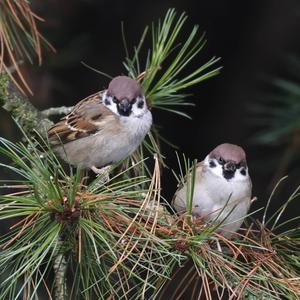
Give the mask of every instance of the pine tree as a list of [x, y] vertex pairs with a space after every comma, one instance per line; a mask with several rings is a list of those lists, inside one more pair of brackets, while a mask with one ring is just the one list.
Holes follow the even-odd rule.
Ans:
[[[194, 222], [190, 210], [180, 217], [173, 213], [168, 201], [161, 196], [161, 171], [164, 166], [164, 158], [159, 146], [162, 139], [156, 126], [133, 156], [115, 166], [106, 180], [101, 176], [92, 179], [70, 166], [64, 166], [53, 152], [47, 140], [46, 132], [51, 124], [48, 116], [57, 112], [68, 112], [66, 107], [39, 112], [14, 86], [6, 66], [0, 79], [0, 104], [11, 113], [23, 134], [23, 141], [16, 144], [0, 137], [0, 151], [10, 162], [0, 164], [2, 170], [8, 169], [12, 175], [0, 185], [4, 192], [0, 197], [0, 220], [11, 224], [0, 240], [0, 299], [108, 299], [167, 299], [180, 299], [187, 289], [191, 291], [191, 299], [225, 299], [298, 299], [300, 294], [300, 257], [299, 226], [288, 230], [279, 230], [290, 221], [279, 223], [288, 204], [299, 197], [300, 185], [273, 215], [269, 215], [268, 208], [276, 186], [264, 210], [264, 216], [261, 221], [252, 219], [250, 215], [239, 236], [230, 241], [215, 232], [219, 225]], [[192, 105], [186, 92], [189, 88], [219, 73], [221, 67], [214, 67], [219, 59], [214, 57], [188, 74], [184, 72], [186, 67], [194, 62], [194, 58], [200, 55], [205, 43], [204, 35], [200, 34], [196, 25], [184, 41], [179, 39], [187, 18], [186, 14], [177, 15], [171, 8], [163, 19], [146, 28], [131, 57], [125, 42], [127, 56], [124, 62], [128, 75], [140, 81], [151, 108], [166, 110], [188, 118], [184, 106]], [[196, 162], [178, 154], [180, 173], [175, 175], [180, 183], [187, 172], [194, 173]], [[190, 208], [193, 190], [194, 175], [189, 180]], [[145, 45], [146, 36], [151, 33], [152, 45]], [[141, 57], [143, 47], [149, 48], [147, 57]], [[169, 289], [172, 281], [178, 282], [175, 288]], [[0, 25], [7, 24], [1, 17]], [[222, 251], [218, 250], [217, 243], [221, 246]]]

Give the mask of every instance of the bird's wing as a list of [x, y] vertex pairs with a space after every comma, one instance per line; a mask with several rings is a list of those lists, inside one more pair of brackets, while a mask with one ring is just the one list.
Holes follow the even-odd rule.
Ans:
[[[184, 188], [187, 182], [187, 174], [184, 178], [184, 180], [178, 183], [177, 189], [172, 199], [171, 204], [176, 210], [180, 209], [180, 210], [182, 213], [186, 206], [186, 191], [182, 188]], [[202, 177], [201, 176], [203, 169], [203, 161], [202, 161], [196, 164], [196, 180], [198, 180]]]
[[96, 133], [102, 130], [104, 126], [109, 123], [115, 121], [117, 117], [114, 113], [104, 106], [102, 102], [102, 98], [103, 92], [99, 92], [86, 98], [79, 102], [69, 114], [56, 123], [53, 127], [49, 129], [48, 134], [49, 140], [52, 145], [59, 145], [68, 143], [72, 141], [87, 137]]

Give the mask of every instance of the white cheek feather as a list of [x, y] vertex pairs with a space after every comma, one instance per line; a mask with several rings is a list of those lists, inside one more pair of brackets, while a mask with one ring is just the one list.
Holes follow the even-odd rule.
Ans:
[[204, 164], [210, 171], [211, 172], [218, 177], [224, 178], [223, 177], [223, 170], [221, 165], [219, 165], [219, 164], [214, 158], [213, 162], [214, 162], [216, 166], [214, 167], [210, 167], [209, 162], [210, 162], [209, 155], [207, 155], [204, 161]]
[[245, 175], [242, 175], [240, 171], [242, 170], [240, 169], [238, 169], [236, 170], [234, 180], [237, 181], [243, 181], [248, 180], [249, 176], [248, 169], [246, 168], [244, 168], [246, 173]]
[[[134, 117], [138, 117], [139, 118], [145, 114], [146, 114], [148, 110], [146, 102], [145, 97], [137, 97], [136, 101], [133, 105], [132, 108], [132, 114]], [[143, 107], [141, 108], [138, 107], [138, 103], [142, 100], [143, 102]]]
[[[111, 110], [111, 111], [117, 115], [119, 115], [118, 109], [117, 108], [117, 104], [113, 102], [113, 97], [107, 95], [107, 91], [106, 90], [103, 94], [102, 98], [102, 102], [104, 106]], [[105, 104], [105, 99], [109, 101], [111, 103], [108, 105]]]

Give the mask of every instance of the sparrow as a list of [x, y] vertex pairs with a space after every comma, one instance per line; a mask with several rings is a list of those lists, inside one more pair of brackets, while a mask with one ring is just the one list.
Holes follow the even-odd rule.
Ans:
[[137, 81], [126, 76], [117, 76], [111, 80], [107, 89], [96, 93], [84, 99], [78, 103], [70, 113], [49, 129], [48, 134], [49, 139], [54, 151], [65, 161], [81, 169], [90, 169], [97, 173], [101, 173], [102, 168], [109, 166], [131, 155], [139, 146], [150, 129], [152, 124], [152, 115], [148, 108], [144, 93], [140, 85]]
[[[192, 200], [192, 213], [193, 217], [200, 218], [209, 223], [221, 223], [218, 232], [225, 237], [230, 238], [238, 231], [249, 209], [251, 201], [252, 185], [248, 170], [245, 151], [239, 146], [233, 144], [225, 143], [219, 145], [208, 154], [203, 161], [196, 165], [196, 172], [193, 199]], [[179, 214], [185, 212], [186, 208], [187, 190], [187, 183], [185, 182], [179, 186], [173, 198], [172, 203], [174, 208]]]

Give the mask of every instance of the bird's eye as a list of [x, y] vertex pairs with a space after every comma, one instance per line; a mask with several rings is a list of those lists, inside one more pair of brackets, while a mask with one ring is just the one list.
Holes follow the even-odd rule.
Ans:
[[118, 102], [118, 100], [114, 95], [113, 100], [113, 102], [116, 103]]
[[241, 164], [239, 163], [237, 164], [236, 165], [236, 169], [239, 169], [241, 166]]
[[225, 160], [221, 157], [219, 157], [218, 161], [222, 166], [225, 162]]

